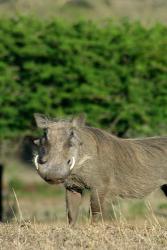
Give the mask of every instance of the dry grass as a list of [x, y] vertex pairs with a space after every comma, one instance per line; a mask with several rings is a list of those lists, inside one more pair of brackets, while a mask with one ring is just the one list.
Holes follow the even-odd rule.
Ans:
[[166, 0], [109, 0], [55, 0], [46, 0], [48, 1], [40, 0], [10, 0], [6, 1], [2, 0], [0, 6], [0, 16], [12, 15], [13, 17], [19, 13], [26, 14], [33, 14], [42, 17], [42, 18], [59, 17], [67, 19], [69, 21], [75, 21], [81, 19], [92, 19], [97, 20], [107, 18], [119, 19], [121, 17], [128, 17], [132, 20], [140, 20], [144, 24], [148, 25], [156, 22], [160, 22], [167, 23], [167, 14], [166, 16], [167, 8], [167, 4]]
[[71, 249], [110, 249], [115, 250], [117, 249], [122, 250], [129, 249], [127, 250], [135, 249], [140, 250], [151, 249], [159, 250], [167, 249], [167, 234], [166, 227], [155, 224], [156, 225], [152, 225], [144, 221], [142, 225], [138, 226], [125, 223], [112, 223], [103, 225], [100, 223], [97, 225], [93, 225], [87, 224], [83, 225], [79, 225], [74, 228], [70, 228], [67, 224], [58, 224], [54, 223], [46, 224], [37, 224], [36, 222], [32, 223], [24, 223], [16, 224], [18, 223], [11, 224], [1, 225], [0, 230], [0, 235], [1, 249], [29, 249], [27, 250], [34, 249]]
[[[89, 218], [85, 219], [81, 218], [76, 226], [72, 228], [68, 225], [66, 221], [64, 200], [62, 196], [53, 198], [53, 197], [40, 199], [36, 196], [36, 200], [26, 199], [22, 198], [18, 198], [16, 193], [13, 193], [17, 201], [18, 213], [16, 213], [12, 223], [8, 223], [0, 225], [0, 237], [1, 249], [28, 249], [26, 250], [35, 249], [70, 249], [68, 250], [77, 249], [97, 249], [128, 250], [144, 250], [148, 249], [154, 250], [167, 249], [167, 232], [166, 219], [163, 217], [157, 217], [154, 212], [150, 202], [146, 203], [147, 210], [143, 217], [132, 218], [127, 220], [126, 215], [121, 212], [118, 214], [114, 207], [115, 218], [113, 218], [110, 222], [104, 223], [102, 219], [98, 224], [91, 225]], [[42, 211], [50, 213], [49, 217], [41, 215]], [[54, 209], [57, 213], [58, 217], [53, 213]]]

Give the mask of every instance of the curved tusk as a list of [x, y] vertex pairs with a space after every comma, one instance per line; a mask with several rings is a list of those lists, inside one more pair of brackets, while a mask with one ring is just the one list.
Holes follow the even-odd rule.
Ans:
[[72, 170], [75, 164], [75, 159], [76, 158], [72, 157], [72, 163], [70, 167], [70, 170]]
[[38, 157], [40, 156], [36, 155], [34, 159], [34, 161], [37, 171], [39, 168], [38, 161]]

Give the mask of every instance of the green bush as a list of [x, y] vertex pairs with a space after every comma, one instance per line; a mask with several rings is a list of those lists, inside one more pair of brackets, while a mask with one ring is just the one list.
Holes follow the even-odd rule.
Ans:
[[159, 25], [146, 29], [138, 23], [130, 23], [124, 20], [120, 25], [111, 21], [98, 25], [91, 22], [80, 22], [76, 24], [64, 23], [56, 20], [43, 22], [38, 19], [21, 17], [13, 19], [0, 19], [0, 26], [0, 131], [1, 138], [17, 138], [33, 131], [33, 112], [42, 112], [56, 117], [86, 112], [89, 124], [100, 127], [105, 127], [115, 134], [122, 136], [139, 136], [163, 134], [167, 132], [167, 27]]

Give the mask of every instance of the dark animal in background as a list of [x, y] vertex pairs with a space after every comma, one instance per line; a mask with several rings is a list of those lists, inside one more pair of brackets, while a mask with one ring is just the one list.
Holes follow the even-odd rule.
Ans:
[[90, 204], [93, 222], [100, 217], [107, 218], [107, 210], [108, 204], [114, 197], [131, 198], [141, 198], [147, 195], [156, 189], [161, 187], [165, 194], [167, 194], [167, 137], [156, 137], [141, 139], [122, 139], [112, 135], [100, 129], [91, 127], [85, 125], [85, 121], [82, 115], [71, 120], [52, 120], [40, 114], [35, 114], [35, 119], [38, 127], [44, 129], [44, 134], [40, 139], [35, 141], [38, 146], [38, 152], [34, 159], [37, 170], [40, 176], [50, 184], [63, 183], [66, 189], [66, 200], [69, 223], [73, 225], [76, 221], [84, 189], [90, 189]]

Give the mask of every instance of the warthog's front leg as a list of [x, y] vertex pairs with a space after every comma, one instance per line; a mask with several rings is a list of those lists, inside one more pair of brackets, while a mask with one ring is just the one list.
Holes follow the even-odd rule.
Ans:
[[102, 192], [98, 192], [100, 191], [96, 190], [97, 189], [91, 191], [90, 202], [91, 211], [92, 217], [92, 222], [103, 221], [105, 218], [106, 220], [106, 214], [104, 200], [104, 193]]
[[81, 202], [82, 197], [82, 193], [74, 191], [71, 191], [66, 189], [66, 207], [67, 211], [68, 219], [70, 225], [74, 225], [76, 222], [78, 215], [79, 209]]

